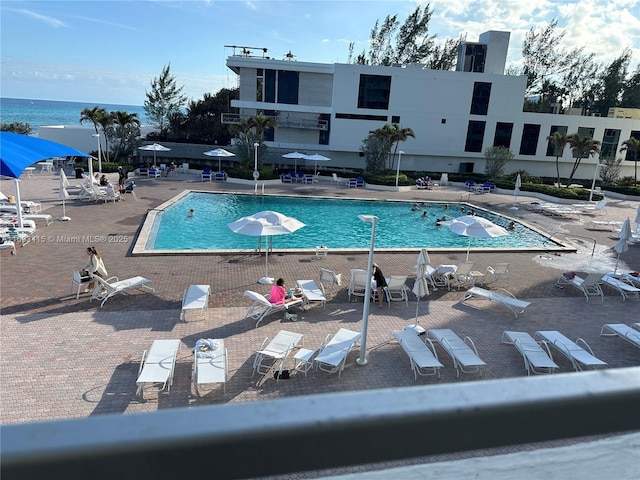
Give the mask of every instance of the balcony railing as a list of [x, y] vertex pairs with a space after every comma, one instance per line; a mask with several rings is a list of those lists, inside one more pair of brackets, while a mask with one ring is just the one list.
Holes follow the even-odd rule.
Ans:
[[[281, 127], [303, 129], [319, 130], [326, 131], [328, 128], [329, 122], [326, 120], [321, 120], [314, 118], [288, 118], [277, 116], [278, 126]], [[252, 116], [233, 113], [221, 113], [221, 122], [224, 124], [237, 124], [252, 117]]]
[[101, 415], [81, 419], [2, 426], [1, 479], [47, 478], [84, 479], [88, 477], [126, 479], [153, 478], [157, 480], [202, 476], [230, 479], [249, 478], [396, 460], [535, 442], [640, 430], [640, 367], [541, 376], [534, 378], [519, 378], [304, 396], [248, 403], [159, 410], [153, 414]]

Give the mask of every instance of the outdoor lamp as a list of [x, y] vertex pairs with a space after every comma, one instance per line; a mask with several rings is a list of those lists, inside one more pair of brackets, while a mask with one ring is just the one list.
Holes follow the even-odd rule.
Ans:
[[377, 216], [371, 215], [358, 215], [359, 219], [364, 222], [372, 224], [370, 245], [369, 252], [367, 272], [367, 280], [365, 290], [362, 323], [360, 354], [359, 358], [355, 360], [357, 364], [363, 366], [368, 363], [365, 357], [368, 323], [368, 319], [370, 307], [371, 293], [371, 282], [374, 250], [376, 225], [379, 219]]
[[398, 187], [399, 177], [400, 168], [401, 156], [404, 152], [403, 151], [399, 151], [398, 154], [398, 162], [396, 176], [396, 181], [395, 186]]

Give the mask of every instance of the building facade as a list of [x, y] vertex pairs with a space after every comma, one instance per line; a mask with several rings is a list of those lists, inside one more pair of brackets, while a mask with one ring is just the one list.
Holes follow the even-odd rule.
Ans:
[[[365, 160], [360, 149], [369, 132], [392, 122], [414, 130], [415, 136], [398, 147], [403, 151], [401, 169], [409, 171], [450, 172], [484, 172], [484, 151], [491, 146], [506, 146], [515, 154], [515, 159], [506, 165], [507, 173], [522, 169], [536, 176], [555, 176], [555, 153], [546, 138], [557, 130], [569, 134], [576, 132], [602, 142], [601, 158], [626, 155], [618, 152], [623, 142], [633, 136], [640, 139], [640, 119], [522, 112], [527, 78], [504, 74], [509, 36], [508, 32], [489, 31], [481, 35], [478, 42], [462, 43], [456, 71], [430, 70], [419, 64], [392, 66], [372, 66], [349, 64], [324, 64], [270, 59], [242, 54], [228, 57], [227, 66], [238, 75], [239, 99], [232, 102], [232, 107], [240, 108], [239, 118], [247, 118], [259, 112], [277, 117], [278, 127], [265, 138], [271, 154], [267, 161], [283, 164], [281, 154], [295, 150], [322, 154], [333, 159], [326, 165], [353, 168], [365, 168]], [[592, 178], [598, 157], [583, 160], [575, 178]], [[574, 161], [568, 145], [561, 156], [561, 176], [568, 176]], [[633, 176], [633, 161], [622, 161], [621, 176]], [[231, 114], [226, 120], [235, 121]]]

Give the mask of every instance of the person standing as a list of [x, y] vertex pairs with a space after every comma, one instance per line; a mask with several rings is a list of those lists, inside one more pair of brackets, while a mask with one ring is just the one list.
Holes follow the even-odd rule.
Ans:
[[128, 177], [128, 173], [126, 169], [122, 166], [119, 166], [118, 169], [119, 179], [118, 181], [120, 193], [125, 193], [125, 181], [126, 181]]
[[383, 288], [387, 286], [387, 283], [384, 275], [377, 263], [374, 263], [373, 266], [372, 276], [375, 283], [378, 302], [378, 308], [382, 308], [383, 304]]
[[[106, 279], [108, 275], [101, 257], [97, 252], [94, 247], [88, 247], [87, 250], [88, 259], [83, 268], [83, 270], [87, 271], [92, 275], [96, 275], [104, 279]], [[86, 293], [94, 289], [95, 287], [95, 281], [92, 281], [84, 291]]]

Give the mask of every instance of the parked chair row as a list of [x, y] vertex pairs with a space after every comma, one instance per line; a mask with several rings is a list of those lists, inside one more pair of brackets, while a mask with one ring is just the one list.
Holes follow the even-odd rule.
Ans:
[[640, 299], [640, 281], [634, 280], [630, 274], [620, 274], [608, 273], [604, 274], [594, 273], [589, 273], [585, 278], [581, 277], [574, 272], [566, 272], [558, 277], [555, 285], [558, 287], [570, 286], [576, 289], [583, 294], [588, 301], [590, 296], [600, 296], [601, 300], [604, 301], [604, 292], [601, 285], [605, 285], [618, 292], [624, 301], [628, 298]]

